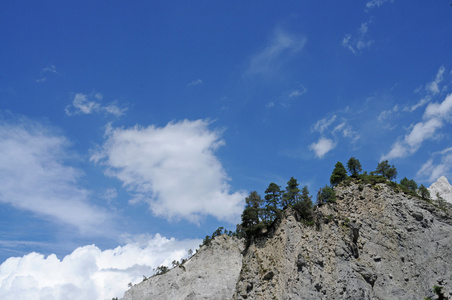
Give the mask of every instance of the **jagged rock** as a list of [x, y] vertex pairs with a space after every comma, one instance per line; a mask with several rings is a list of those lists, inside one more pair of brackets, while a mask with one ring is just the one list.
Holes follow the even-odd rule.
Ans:
[[204, 246], [190, 259], [181, 266], [173, 268], [166, 273], [161, 275], [156, 275], [134, 286], [126, 292], [122, 300], [129, 300], [168, 299], [194, 300], [205, 299], [224, 300], [231, 299], [235, 291], [235, 286], [239, 278], [240, 271], [242, 268], [242, 252], [245, 247], [244, 241], [224, 235], [215, 238], [208, 247]]
[[[296, 213], [290, 209], [284, 212], [282, 219], [274, 223], [265, 236], [253, 239], [245, 250], [241, 241], [224, 237], [213, 241], [211, 248], [202, 248], [196, 256], [185, 264], [186, 272], [172, 270], [164, 275], [156, 276], [126, 292], [124, 300], [171, 299], [342, 299], [421, 299], [432, 294], [432, 286], [443, 285], [443, 292], [449, 298], [452, 294], [452, 214], [449, 207], [442, 207], [403, 193], [385, 184], [370, 185], [352, 183], [336, 188], [337, 203], [315, 208], [315, 225], [310, 226], [298, 221]], [[198, 274], [204, 276], [200, 280]]]
[[441, 176], [436, 182], [431, 185], [428, 189], [432, 198], [432, 199], [436, 200], [438, 199], [437, 194], [438, 193], [443, 199], [452, 204], [452, 187], [445, 176]]

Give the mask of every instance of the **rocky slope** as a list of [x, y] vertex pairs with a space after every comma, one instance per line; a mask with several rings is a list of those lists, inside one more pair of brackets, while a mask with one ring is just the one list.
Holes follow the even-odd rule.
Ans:
[[370, 185], [355, 183], [336, 189], [337, 203], [324, 205], [315, 210], [316, 224], [308, 227], [297, 220], [297, 214], [291, 210], [286, 210], [283, 218], [263, 237], [255, 240], [245, 249], [243, 241], [224, 236], [216, 238], [211, 246], [201, 248], [197, 255], [185, 264], [183, 268], [176, 268], [164, 275], [156, 276], [134, 287], [125, 294], [124, 300], [167, 299], [385, 299], [422, 299], [427, 296], [433, 297], [432, 286], [437, 285], [442, 286], [446, 296], [452, 296], [452, 217], [449, 204], [445, 209], [441, 209], [431, 203], [403, 194], [384, 184]]
[[123, 300], [171, 299], [172, 300], [178, 299], [195, 300], [202, 299], [223, 300], [232, 298], [242, 265], [242, 252], [245, 248], [244, 240], [241, 240], [224, 235], [218, 237], [212, 241], [210, 247], [202, 247], [193, 257], [183, 264], [162, 275], [156, 275], [134, 286], [125, 293]]
[[445, 176], [441, 176], [436, 182], [431, 185], [428, 189], [432, 198], [436, 200], [437, 198], [437, 193], [439, 193], [443, 199], [452, 204], [452, 187]]

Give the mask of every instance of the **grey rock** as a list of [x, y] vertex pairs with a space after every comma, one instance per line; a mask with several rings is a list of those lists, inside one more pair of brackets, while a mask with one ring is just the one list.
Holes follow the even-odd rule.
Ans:
[[432, 294], [432, 286], [441, 285], [446, 296], [452, 294], [452, 214], [449, 206], [439, 208], [437, 205], [403, 193], [385, 184], [369, 185], [353, 183], [347, 186], [336, 187], [337, 203], [324, 205], [315, 209], [315, 225], [309, 226], [297, 221], [298, 215], [290, 209], [285, 211], [282, 219], [276, 222], [262, 237], [252, 240], [245, 250], [244, 241], [226, 237], [216, 238], [210, 247], [202, 247], [198, 253], [184, 265], [186, 272], [181, 268], [176, 268], [163, 275], [153, 277], [126, 292], [123, 300], [172, 299], [278, 299], [282, 300], [297, 299], [421, 299]]
[[438, 180], [431, 185], [428, 189], [430, 193], [432, 199], [436, 200], [438, 199], [437, 194], [438, 194], [445, 200], [449, 203], [452, 204], [452, 185], [450, 184], [445, 176], [441, 176]]
[[245, 248], [244, 241], [224, 235], [215, 238], [208, 247], [204, 246], [189, 260], [179, 267], [175, 267], [162, 275], [156, 275], [134, 286], [130, 290], [126, 291], [122, 300], [175, 299], [193, 300], [206, 299], [222, 300], [231, 299], [235, 291], [235, 287], [238, 280], [242, 266], [242, 252]]

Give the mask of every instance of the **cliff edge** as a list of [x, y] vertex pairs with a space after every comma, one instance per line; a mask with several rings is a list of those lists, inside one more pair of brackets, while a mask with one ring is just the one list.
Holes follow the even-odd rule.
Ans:
[[309, 226], [298, 220], [297, 213], [291, 209], [285, 210], [282, 218], [275, 223], [269, 231], [250, 241], [245, 249], [245, 241], [225, 236], [216, 237], [210, 246], [201, 248], [198, 253], [181, 267], [176, 268], [163, 275], [155, 276], [126, 292], [123, 300], [172, 299], [324, 299], [421, 299], [434, 296], [432, 289], [434, 285], [443, 287], [444, 294], [449, 298], [452, 294], [452, 216], [449, 204], [440, 208], [434, 203], [404, 194], [395, 187], [385, 184], [372, 185], [354, 182], [336, 188], [337, 202], [316, 207], [314, 212], [315, 224]]

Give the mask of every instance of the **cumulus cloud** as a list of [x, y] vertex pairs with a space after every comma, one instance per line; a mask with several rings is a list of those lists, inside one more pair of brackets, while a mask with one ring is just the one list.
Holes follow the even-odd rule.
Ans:
[[65, 108], [65, 113], [69, 116], [80, 114], [84, 114], [103, 113], [108, 114], [119, 117], [124, 114], [127, 108], [120, 108], [115, 101], [107, 105], [102, 105], [101, 102], [103, 98], [103, 95], [99, 93], [89, 95], [78, 93], [74, 96], [72, 103]]
[[132, 202], [147, 202], [155, 215], [171, 219], [186, 219], [197, 224], [203, 216], [210, 215], [222, 220], [233, 222], [238, 222], [243, 206], [243, 201], [246, 196], [244, 192], [231, 193], [227, 175], [220, 162], [213, 152], [225, 143], [220, 139], [221, 131], [208, 129], [209, 122], [204, 120], [193, 121], [186, 120], [178, 122], [172, 122], [163, 127], [150, 126], [146, 127], [136, 126], [132, 128], [108, 128], [107, 133], [107, 138], [101, 149], [92, 155], [92, 161], [101, 162], [107, 169], [105, 173], [121, 180], [133, 196]]
[[280, 68], [281, 65], [298, 53], [303, 49], [306, 42], [306, 38], [297, 36], [290, 34], [279, 28], [274, 31], [271, 42], [265, 48], [265, 49], [253, 56], [251, 60], [246, 75], [261, 75], [268, 76], [270, 75]]
[[67, 149], [69, 145], [67, 139], [41, 124], [28, 120], [23, 119], [15, 122], [0, 121], [0, 202], [8, 204], [18, 209], [29, 211], [43, 217], [74, 226], [84, 232], [98, 232], [99, 225], [106, 225], [106, 220], [110, 218], [110, 214], [100, 208], [90, 204], [88, 200], [89, 192], [78, 186], [77, 182], [81, 175], [81, 171], [67, 164], [69, 158]]
[[411, 126], [409, 131], [405, 136], [394, 143], [389, 153], [383, 156], [382, 160], [405, 157], [416, 152], [420, 147], [424, 141], [434, 138], [438, 130], [444, 126], [445, 122], [450, 122], [452, 113], [452, 94], [450, 94], [440, 103], [431, 103], [426, 108], [423, 116], [423, 120]]
[[317, 142], [313, 143], [308, 148], [315, 152], [315, 155], [319, 158], [323, 158], [324, 155], [336, 147], [336, 144], [330, 139], [323, 137], [321, 137]]
[[153, 236], [139, 236], [129, 241], [126, 245], [102, 251], [94, 245], [79, 247], [61, 260], [54, 254], [47, 256], [37, 253], [31, 253], [21, 257], [13, 257], [8, 259], [0, 265], [0, 299], [11, 300], [53, 299], [58, 300], [68, 299], [81, 300], [91, 299], [96, 300], [111, 299], [115, 297], [121, 298], [130, 283], [135, 284], [143, 281], [143, 275], [148, 277], [154, 273], [154, 269], [160, 265], [170, 266], [172, 261], [187, 257], [188, 249], [194, 250], [201, 241], [197, 240], [186, 240], [178, 241], [173, 238], [169, 239], [157, 234]]

